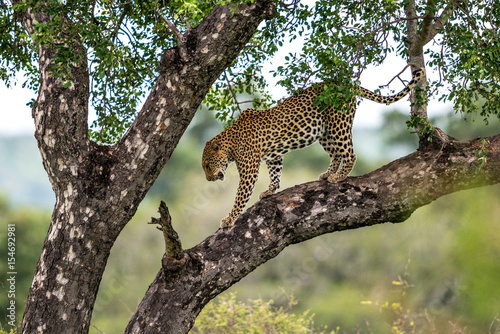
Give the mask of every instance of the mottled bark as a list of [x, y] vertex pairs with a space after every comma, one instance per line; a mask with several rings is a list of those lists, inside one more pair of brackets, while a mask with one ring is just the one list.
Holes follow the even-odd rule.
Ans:
[[[161, 59], [160, 75], [144, 106], [126, 135], [115, 146], [100, 146], [89, 140], [87, 127], [89, 82], [85, 50], [78, 37], [65, 31], [71, 23], [65, 16], [60, 17], [63, 23], [54, 38], [58, 45], [73, 45], [74, 57], [68, 65], [70, 85], [63, 85], [65, 79], [57, 78], [50, 70], [58, 51], [53, 45], [47, 43], [39, 47], [40, 89], [33, 111], [36, 127], [35, 134], [44, 164], [56, 196], [56, 201], [51, 223], [30, 291], [22, 324], [22, 333], [72, 333], [87, 333], [96, 296], [111, 248], [121, 231], [134, 214], [138, 206], [168, 160], [206, 93], [225, 68], [234, 60], [256, 30], [261, 21], [273, 15], [274, 6], [271, 0], [258, 0], [251, 4], [233, 8], [217, 6], [198, 27], [188, 30], [181, 46], [165, 51]], [[45, 11], [50, 2], [38, 1], [36, 10], [29, 9], [18, 15], [28, 33], [35, 32], [35, 22], [42, 24], [53, 19]], [[181, 52], [188, 57], [180, 57]]]
[[444, 145], [432, 145], [391, 163], [369, 174], [358, 177], [351, 177], [339, 184], [331, 184], [325, 181], [311, 182], [293, 187], [260, 201], [239, 217], [232, 229], [221, 229], [193, 248], [185, 251], [188, 260], [181, 269], [169, 270], [165, 267], [159, 271], [127, 328], [126, 333], [187, 333], [203, 306], [216, 296], [240, 280], [260, 265], [278, 255], [285, 247], [328, 233], [389, 222], [396, 223], [405, 221], [416, 209], [452, 192], [500, 182], [500, 135], [488, 138], [488, 163], [480, 170], [475, 150], [481, 149], [481, 141], [462, 142], [452, 141]]

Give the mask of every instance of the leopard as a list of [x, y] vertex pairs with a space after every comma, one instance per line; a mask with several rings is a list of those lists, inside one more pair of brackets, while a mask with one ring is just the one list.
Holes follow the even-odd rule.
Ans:
[[[329, 156], [330, 162], [328, 169], [319, 176], [319, 180], [325, 180], [331, 183], [338, 183], [344, 181], [350, 173], [356, 161], [352, 141], [352, 126], [357, 104], [356, 96], [389, 105], [401, 99], [409, 93], [425, 75], [424, 69], [420, 68], [412, 72], [412, 79], [403, 90], [393, 96], [383, 96], [359, 86], [354, 96], [341, 104], [322, 106], [315, 102], [323, 90], [325, 82], [315, 84], [288, 98], [270, 109], [259, 110], [251, 108], [243, 111], [234, 123], [205, 144], [202, 157], [202, 167], [208, 181], [224, 180], [227, 168], [230, 163], [235, 162], [240, 178], [234, 205], [228, 216], [222, 219], [220, 226], [224, 228], [230, 228], [241, 214], [252, 194], [258, 176], [261, 163], [267, 164], [270, 180], [268, 188], [259, 195], [260, 200], [273, 194], [279, 189], [283, 165], [283, 155], [289, 151], [303, 148], [318, 141]], [[339, 105], [348, 107], [343, 111], [337, 110]]]

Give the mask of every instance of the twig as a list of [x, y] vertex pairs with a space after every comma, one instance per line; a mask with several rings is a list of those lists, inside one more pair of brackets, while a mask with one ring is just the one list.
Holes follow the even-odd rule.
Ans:
[[250, 103], [254, 103], [258, 105], [261, 105], [262, 103], [261, 101], [253, 100], [247, 100], [245, 101], [237, 102], [238, 106], [240, 104]]
[[398, 77], [411, 65], [409, 64], [408, 63], [405, 67], [386, 84], [378, 87], [381, 87], [379, 88], [387, 87], [397, 78], [399, 78], [402, 82], [401, 78]]
[[168, 20], [165, 16], [160, 14], [160, 16], [172, 32], [175, 35], [177, 40], [177, 44], [181, 58], [183, 61], [187, 61], [188, 57], [186, 45], [186, 40], [185, 36], [181, 33], [173, 23]]
[[[496, 327], [496, 329], [493, 328], [494, 323], [496, 322], [500, 322], [500, 318], [498, 318], [498, 315], [496, 315], [490, 324], [489, 328], [488, 333], [489, 334], [497, 333], [497, 330], [500, 329], [500, 327]], [[494, 330], [495, 332], [492, 331]]]
[[118, 36], [120, 29], [121, 26], [127, 14], [127, 8], [124, 8], [122, 13], [117, 23], [114, 31], [111, 36], [111, 40], [114, 44], [115, 42], [115, 41], [118, 37]]
[[99, 329], [99, 328], [92, 324], [91, 323], [91, 327], [95, 328], [97, 331], [103, 334], [105, 333]]
[[[227, 75], [227, 73], [225, 69], [224, 71], [224, 76], [226, 80], [228, 87], [229, 90], [236, 105], [238, 109], [240, 114], [242, 112], [240, 107], [236, 96], [232, 88], [231, 84]], [[234, 112], [233, 110], [233, 114], [231, 116], [232, 119]]]

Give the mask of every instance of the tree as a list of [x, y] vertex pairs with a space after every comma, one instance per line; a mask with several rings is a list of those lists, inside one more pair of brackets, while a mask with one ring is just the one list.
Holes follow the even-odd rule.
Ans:
[[[338, 81], [322, 100], [334, 104], [340, 96], [352, 94], [353, 81], [368, 64], [381, 64], [389, 51], [406, 58], [412, 68], [438, 69], [443, 80], [426, 86], [426, 81], [413, 97], [409, 126], [416, 128], [420, 139], [420, 149], [369, 174], [337, 184], [313, 182], [293, 187], [257, 203], [237, 220], [234, 229], [220, 230], [190, 250], [184, 250], [169, 223], [168, 210], [162, 205], [159, 210], [167, 247], [162, 266], [130, 321], [125, 333], [186, 333], [205, 304], [289, 245], [326, 233], [387, 222], [403, 222], [417, 208], [451, 192], [500, 182], [500, 135], [468, 142], [457, 141], [431, 125], [426, 116], [426, 97], [437, 93], [443, 82], [457, 83], [441, 97], [454, 100], [462, 112], [476, 111], [473, 99], [478, 94], [487, 98], [480, 115], [499, 114], [498, 3], [484, 4], [480, 1], [406, 1], [402, 5], [392, 1], [318, 1], [314, 7], [268, 0], [240, 1], [149, 1], [129, 2], [95, 1], [16, 0], [1, 6], [2, 79], [9, 81], [17, 70], [24, 69], [30, 78], [24, 83], [39, 91], [32, 109], [39, 149], [56, 197], [52, 220], [36, 270], [22, 323], [22, 333], [88, 333], [92, 310], [111, 247], [162, 169], [204, 98], [208, 104], [220, 108], [219, 118], [228, 118], [238, 107], [235, 92], [263, 92], [264, 84], [258, 65], [277, 50], [285, 38], [307, 37], [302, 54], [290, 54], [288, 63], [277, 70], [287, 78], [281, 83], [291, 89], [297, 81], [302, 86], [310, 79]], [[99, 117], [88, 132], [89, 101]], [[150, 90], [140, 111], [136, 111], [144, 89]], [[432, 41], [441, 43], [439, 53], [426, 47]]]

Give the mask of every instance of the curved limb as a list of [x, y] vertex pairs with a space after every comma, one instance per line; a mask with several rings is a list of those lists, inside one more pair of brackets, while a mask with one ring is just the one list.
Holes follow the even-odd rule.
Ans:
[[259, 166], [259, 160], [254, 158], [249, 161], [247, 165], [242, 165], [238, 164], [238, 170], [240, 175], [240, 179], [235, 201], [233, 208], [227, 217], [221, 221], [221, 227], [224, 228], [231, 227], [234, 225], [234, 221], [238, 218], [253, 192], [254, 187], [256, 182], [258, 178]]
[[268, 189], [260, 194], [259, 198], [262, 199], [275, 193], [278, 188], [279, 190], [281, 176], [283, 165], [283, 160], [282, 156], [279, 156], [274, 159], [266, 162], [268, 168], [270, 179], [270, 183]]
[[[351, 127], [352, 125], [352, 116], [343, 117], [342, 115], [337, 114], [329, 120], [327, 131], [324, 136], [319, 139], [320, 143], [325, 151], [329, 154], [331, 160], [327, 171], [323, 173], [319, 176], [319, 180], [327, 180], [331, 183], [336, 183], [344, 180], [351, 171], [356, 161], [356, 156], [353, 150]], [[337, 130], [335, 124], [347, 124]], [[339, 133], [334, 133], [331, 129], [335, 129]]]

